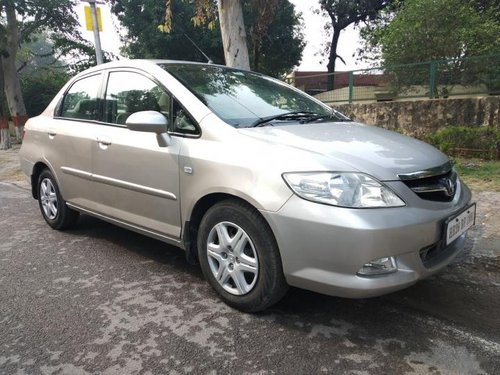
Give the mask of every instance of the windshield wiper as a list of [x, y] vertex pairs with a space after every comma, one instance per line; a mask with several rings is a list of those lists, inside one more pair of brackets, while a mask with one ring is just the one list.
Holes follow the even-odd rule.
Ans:
[[328, 114], [319, 114], [314, 112], [306, 111], [293, 111], [280, 114], [259, 118], [248, 127], [258, 127], [260, 126], [273, 125], [269, 123], [274, 120], [282, 120], [297, 119], [301, 119], [299, 122], [303, 124], [325, 119], [330, 119], [336, 122], [344, 122], [353, 121], [348, 118], [341, 115], [339, 116], [336, 112], [332, 112]]
[[274, 120], [284, 120], [302, 118], [308, 118], [312, 116], [317, 116], [317, 114], [313, 112], [305, 111], [291, 111], [293, 112], [288, 112], [270, 116], [259, 118], [248, 127], [257, 127], [262, 126]]
[[308, 123], [320, 120], [326, 119], [330, 119], [335, 122], [348, 122], [353, 121], [348, 118], [338, 116], [335, 112], [332, 112], [332, 113], [324, 115], [320, 115], [312, 116], [301, 121], [301, 123]]

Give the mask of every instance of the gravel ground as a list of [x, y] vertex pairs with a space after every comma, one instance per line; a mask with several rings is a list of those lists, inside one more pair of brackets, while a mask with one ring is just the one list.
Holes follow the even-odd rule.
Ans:
[[21, 171], [19, 165], [18, 152], [20, 148], [20, 144], [13, 144], [12, 148], [8, 150], [0, 150], [0, 181], [9, 182], [19, 184], [23, 184], [27, 183], [26, 177], [24, 175]]

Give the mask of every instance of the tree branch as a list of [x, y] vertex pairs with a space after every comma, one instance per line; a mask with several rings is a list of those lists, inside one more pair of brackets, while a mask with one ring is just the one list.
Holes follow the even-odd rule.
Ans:
[[25, 23], [23, 28], [20, 29], [21, 38], [25, 39], [28, 36], [35, 32], [42, 27], [47, 24], [48, 19], [49, 21], [49, 17], [47, 14], [45, 17], [41, 18], [40, 19], [40, 15], [37, 15], [33, 21], [27, 22]]

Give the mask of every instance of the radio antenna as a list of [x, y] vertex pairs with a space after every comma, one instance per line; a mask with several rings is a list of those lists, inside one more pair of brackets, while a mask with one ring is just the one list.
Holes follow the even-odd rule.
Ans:
[[184, 35], [195, 47], [207, 60], [208, 65], [209, 64], [213, 64], [213, 62], [201, 49], [185, 32]]

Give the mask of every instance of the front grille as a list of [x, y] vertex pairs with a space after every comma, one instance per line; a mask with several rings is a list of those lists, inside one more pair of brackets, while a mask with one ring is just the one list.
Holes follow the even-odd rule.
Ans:
[[414, 179], [403, 179], [403, 182], [414, 192], [421, 198], [426, 200], [446, 202], [453, 200], [457, 189], [457, 175], [454, 170], [451, 170], [446, 173], [433, 176]]

